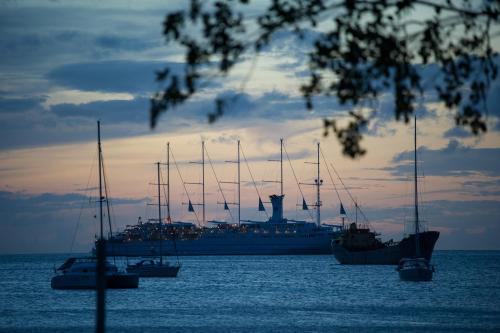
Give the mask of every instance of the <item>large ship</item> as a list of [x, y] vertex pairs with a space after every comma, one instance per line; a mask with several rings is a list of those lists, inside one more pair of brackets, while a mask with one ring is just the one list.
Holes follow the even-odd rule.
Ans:
[[[332, 249], [336, 259], [342, 264], [368, 264], [391, 265], [397, 265], [402, 258], [410, 258], [415, 256], [415, 234], [410, 235], [397, 242], [389, 241], [384, 243], [378, 238], [378, 234], [365, 227], [360, 227], [355, 223], [351, 223], [348, 229], [345, 230], [342, 235], [332, 242]], [[436, 242], [439, 237], [439, 232], [435, 231], [425, 231], [419, 233], [419, 239], [421, 256], [430, 260]]]
[[[124, 231], [114, 234], [107, 243], [107, 255], [124, 256], [175, 255], [188, 256], [213, 255], [287, 255], [332, 254], [331, 244], [333, 239], [340, 235], [341, 226], [320, 224], [320, 192], [319, 188], [322, 182], [319, 176], [319, 143], [318, 147], [317, 178], [314, 184], [317, 188], [317, 200], [314, 205], [316, 209], [316, 221], [312, 222], [287, 219], [283, 217], [283, 140], [281, 140], [281, 151], [280, 155], [281, 169], [281, 193], [269, 196], [272, 207], [272, 216], [266, 221], [241, 220], [240, 215], [240, 144], [238, 140], [238, 199], [237, 206], [237, 223], [222, 221], [207, 221], [208, 225], [199, 226], [193, 223], [187, 222], [172, 221], [170, 216], [169, 197], [170, 190], [169, 183], [169, 172], [167, 172], [167, 216], [165, 221], [150, 220], [146, 222], [139, 221], [136, 225], [128, 226]], [[194, 204], [189, 198], [188, 210], [194, 213]], [[202, 171], [204, 166], [205, 150], [202, 142]], [[263, 211], [264, 207], [260, 195], [258, 211]], [[203, 221], [205, 218], [205, 205], [203, 196], [202, 209]], [[169, 168], [170, 149], [168, 149], [166, 166]], [[229, 203], [224, 199], [224, 208], [228, 209]], [[303, 209], [309, 208], [303, 199]]]
[[[331, 254], [331, 241], [337, 234], [335, 226], [318, 225], [312, 222], [288, 220], [283, 217], [282, 195], [271, 195], [271, 200], [273, 207], [272, 217], [267, 222], [251, 221], [244, 221], [241, 225], [212, 221], [213, 227], [199, 227], [192, 223], [181, 222], [173, 223], [166, 223], [163, 227], [164, 240], [162, 249], [163, 255], [185, 255], [189, 256], [208, 255], [276, 255], [299, 254]], [[143, 256], [155, 254], [159, 254], [160, 248], [159, 227], [157, 222], [153, 221], [131, 226], [108, 240], [108, 254], [119, 256]]]

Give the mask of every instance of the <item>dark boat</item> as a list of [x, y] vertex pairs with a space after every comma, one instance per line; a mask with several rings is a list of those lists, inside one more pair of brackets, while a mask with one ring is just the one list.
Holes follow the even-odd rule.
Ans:
[[410, 257], [404, 258], [399, 262], [397, 269], [400, 279], [404, 281], [412, 281], [416, 282], [423, 281], [431, 281], [434, 273], [434, 267], [430, 263], [430, 258], [423, 258], [421, 254], [420, 242], [419, 240], [420, 234], [419, 229], [420, 229], [418, 205], [418, 188], [417, 165], [416, 121], [416, 115], [415, 117], [414, 140], [414, 195], [415, 219], [414, 223], [415, 233], [416, 236], [414, 245], [415, 249], [415, 255]]
[[[356, 264], [397, 265], [402, 258], [408, 258], [415, 257], [415, 233], [404, 238], [399, 242], [387, 241], [389, 242], [383, 242], [378, 238], [376, 233], [367, 228], [360, 228], [353, 222], [348, 229], [338, 238], [332, 242], [332, 251], [336, 259], [342, 264]], [[432, 254], [436, 242], [439, 237], [439, 232], [434, 231], [419, 232], [419, 239], [421, 256], [430, 261]]]
[[135, 273], [142, 277], [176, 277], [180, 269], [181, 265], [172, 265], [167, 262], [161, 261], [157, 261], [150, 259], [145, 259], [133, 264], [129, 264], [127, 267], [127, 273]]
[[[401, 267], [421, 267], [422, 261], [427, 261], [427, 266], [429, 265], [435, 244], [439, 237], [439, 232], [435, 231], [428, 231], [420, 232], [418, 217], [418, 212], [416, 164], [416, 124], [415, 127], [415, 232], [404, 238], [398, 242], [389, 241], [384, 243], [378, 238], [378, 234], [365, 227], [359, 227], [357, 223], [351, 223], [349, 228], [345, 229], [341, 236], [332, 241], [332, 251], [336, 259], [342, 264], [363, 264], [386, 265], [398, 265], [403, 258], [416, 258], [420, 261], [413, 263], [402, 263]], [[341, 214], [345, 214], [344, 208], [341, 205]], [[358, 208], [356, 202], [356, 214]]]
[[433, 276], [434, 270], [434, 266], [430, 264], [429, 260], [423, 258], [417, 257], [415, 258], [404, 258], [400, 261], [396, 270], [398, 271], [401, 280], [405, 281], [420, 282], [431, 281]]

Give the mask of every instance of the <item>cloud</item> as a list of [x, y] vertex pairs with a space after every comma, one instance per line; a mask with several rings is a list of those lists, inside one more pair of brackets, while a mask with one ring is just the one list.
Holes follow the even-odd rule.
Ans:
[[213, 138], [209, 141], [212, 143], [221, 144], [234, 144], [240, 138], [236, 135], [229, 135], [226, 133], [222, 133], [222, 134], [215, 138]]
[[159, 46], [150, 40], [145, 40], [141, 38], [135, 38], [127, 37], [116, 35], [101, 35], [95, 38], [95, 45], [104, 49], [111, 49], [117, 51], [140, 51], [148, 49], [154, 47]]
[[61, 118], [70, 117], [80, 117], [89, 118], [95, 120], [99, 119], [105, 122], [110, 123], [134, 122], [140, 124], [148, 124], [149, 120], [149, 114], [148, 112], [150, 104], [149, 98], [140, 97], [130, 100], [122, 100], [100, 101], [78, 104], [69, 104], [69, 103], [53, 105], [50, 110]]
[[86, 91], [115, 92], [142, 94], [152, 92], [159, 87], [155, 81], [155, 72], [168, 65], [174, 71], [181, 71], [184, 65], [180, 63], [168, 63], [157, 61], [108, 60], [110, 61], [77, 63], [64, 65], [58, 67], [50, 71], [45, 77], [55, 84], [68, 88]]
[[[461, 145], [457, 140], [451, 139], [446, 147], [439, 149], [430, 149], [424, 146], [418, 149], [418, 158], [426, 175], [431, 175], [444, 176], [481, 174], [489, 176], [500, 176], [500, 148], [474, 148]], [[411, 170], [410, 166], [413, 162], [413, 156], [411, 150], [396, 154], [391, 161], [395, 165], [384, 169], [395, 175], [401, 176], [409, 173]]]
[[468, 180], [463, 182], [462, 184], [464, 192], [470, 195], [477, 196], [500, 196], [500, 179], [489, 179], [487, 180]]
[[[82, 201], [88, 201], [88, 197], [77, 193], [58, 194], [54, 193], [30, 194], [15, 192], [0, 191], [0, 211], [4, 217], [21, 212], [34, 211], [42, 213], [50, 211], [80, 208]], [[137, 199], [120, 198], [111, 200], [117, 205], [126, 204], [132, 204], [144, 202], [144, 199]]]
[[[95, 118], [115, 119], [116, 121], [106, 122], [106, 136], [110, 138], [125, 137], [144, 134], [150, 132], [145, 120], [142, 125], [135, 122], [119, 122], [120, 115], [117, 115], [118, 109], [112, 110], [110, 104], [105, 104], [108, 108], [105, 113], [100, 110], [92, 109], [87, 113], [78, 114], [78, 106], [67, 106], [68, 115], [58, 115], [50, 109], [46, 110], [41, 106], [34, 109], [25, 109], [10, 113], [0, 112], [0, 130], [2, 134], [2, 140], [0, 140], [0, 150], [9, 150], [30, 147], [37, 147], [64, 143], [64, 144], [90, 141], [95, 140]], [[135, 116], [130, 108], [123, 115], [125, 119]], [[139, 114], [144, 113], [143, 119], [147, 119], [147, 110], [138, 110]], [[65, 107], [56, 107], [58, 113], [65, 112]], [[116, 103], [115, 108], [121, 105]]]
[[468, 138], [473, 136], [473, 134], [468, 130], [463, 127], [457, 127], [459, 126], [455, 127], [454, 127], [445, 132], [443, 135], [444, 138]]
[[[4, 140], [0, 140], [0, 150], [39, 146], [51, 144], [78, 142], [94, 140], [95, 120], [101, 120], [107, 125], [106, 134], [107, 138], [131, 137], [139, 135], [155, 134], [167, 131], [172, 134], [181, 131], [197, 130], [202, 127], [220, 130], [240, 128], [247, 128], [264, 124], [268, 126], [274, 123], [281, 123], [292, 120], [318, 119], [331, 113], [328, 102], [323, 99], [318, 104], [318, 109], [313, 113], [306, 111], [301, 97], [287, 95], [275, 90], [257, 97], [229, 90], [217, 95], [200, 96], [191, 102], [177, 107], [163, 114], [156, 129], [152, 131], [149, 127], [149, 97], [138, 96], [129, 100], [116, 100], [96, 101], [85, 103], [65, 103], [43, 106], [44, 97], [37, 97], [22, 99], [0, 99], [0, 106], [4, 106], [0, 112], [0, 129]], [[207, 115], [215, 110], [214, 97], [226, 97], [227, 107], [224, 116], [214, 125], [208, 125]]]
[[[498, 117], [500, 117], [500, 107], [499, 109], [500, 101], [500, 80], [497, 78], [496, 80], [492, 82], [487, 98], [487, 107], [489, 114]], [[496, 61], [498, 67], [499, 66], [500, 66], [500, 60]], [[496, 58], [500, 59], [500, 57]]]
[[[105, 8], [84, 3], [54, 3], [42, 2], [24, 3], [20, 6], [11, 2], [2, 2], [2, 9], [0, 13], [0, 26], [2, 33], [0, 37], [0, 68], [4, 68], [10, 71], [14, 66], [24, 74], [33, 70], [39, 74], [41, 69], [45, 70], [53, 68], [55, 64], [61, 64], [69, 61], [78, 62], [87, 59], [95, 60], [116, 57], [137, 57], [146, 54], [150, 55], [157, 51], [164, 46], [161, 30], [161, 23], [167, 10], [175, 5], [170, 2], [168, 4], [134, 5], [133, 11], [130, 4], [124, 5], [120, 3], [107, 4]], [[171, 49], [164, 48], [163, 55], [171, 53]]]
[[37, 108], [41, 107], [42, 103], [47, 99], [44, 97], [34, 96], [36, 97], [16, 98], [6, 98], [0, 97], [0, 113], [4, 113], [23, 112]]
[[[0, 237], [0, 253], [7, 253], [60, 252], [68, 252], [73, 242], [73, 236], [77, 235], [74, 250], [86, 252], [90, 250], [94, 236], [98, 229], [95, 217], [95, 200], [91, 200], [87, 197], [77, 193], [57, 194], [53, 193], [33, 194], [14, 192], [0, 191], [0, 213], [2, 217], [0, 223], [2, 230]], [[133, 207], [137, 207], [138, 211], [143, 208], [144, 199], [136, 199], [118, 198], [111, 201], [115, 205], [119, 205], [120, 209], [114, 210], [120, 213]], [[81, 220], [77, 219], [81, 213]]]

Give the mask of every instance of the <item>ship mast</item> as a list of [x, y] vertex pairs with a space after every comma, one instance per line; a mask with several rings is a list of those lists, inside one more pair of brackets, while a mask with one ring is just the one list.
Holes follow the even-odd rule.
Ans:
[[99, 189], [100, 233], [100, 238], [97, 242], [96, 247], [97, 256], [96, 279], [96, 287], [97, 291], [96, 300], [96, 332], [104, 332], [105, 328], [105, 291], [106, 287], [105, 276], [106, 254], [105, 241], [103, 237], [103, 219], [102, 204], [103, 200], [102, 193], [102, 153], [100, 133], [100, 121], [97, 121], [98, 133], [98, 158], [99, 180]]
[[415, 213], [415, 231], [416, 253], [416, 258], [420, 257], [420, 252], [419, 229], [419, 225], [418, 202], [418, 190], [417, 167], [417, 132], [416, 113], [414, 116], [415, 127], [414, 125], [414, 187], [415, 191], [414, 195]]
[[281, 138], [280, 141], [280, 194], [282, 198], [283, 196], [283, 138]]
[[[189, 184], [197, 185], [201, 185], [202, 189], [202, 203], [192, 203], [188, 195], [189, 203], [189, 211], [194, 212], [193, 205], [202, 206], [202, 222], [204, 226], [206, 221], [205, 206], [205, 143], [206, 142], [202, 141], [201, 148], [202, 157], [201, 158], [201, 162], [199, 161], [193, 161], [188, 163], [199, 164], [200, 164], [202, 169], [202, 181], [200, 182], [183, 182], [184, 185]], [[195, 212], [197, 222], [199, 226], [199, 222], [200, 223], [196, 214]], [[176, 167], [178, 171], [179, 172], [178, 168], [176, 163]], [[185, 188], [186, 193], [187, 195], [187, 192]], [[175, 160], [174, 158], [174, 162], [175, 164]]]
[[317, 220], [317, 224], [319, 227], [321, 223], [320, 206], [321, 208], [320, 192], [320, 188], [322, 181], [321, 179], [320, 181], [320, 144], [318, 141], [317, 146], [317, 177], [316, 182], [317, 192], [317, 196], [316, 209], [317, 207], [316, 214]]
[[100, 239], [103, 239], [103, 205], [102, 184], [102, 150], [101, 146], [100, 129], [100, 121], [97, 122], [98, 128], [98, 160], [99, 168], [98, 166], [99, 172], [99, 194], [100, 214]]

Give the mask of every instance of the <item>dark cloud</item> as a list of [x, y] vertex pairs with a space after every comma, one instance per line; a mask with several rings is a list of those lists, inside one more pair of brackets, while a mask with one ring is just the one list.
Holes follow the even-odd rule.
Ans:
[[[62, 210], [79, 208], [83, 202], [87, 202], [89, 199], [84, 195], [76, 193], [61, 194], [49, 193], [45, 193], [33, 195], [24, 193], [14, 192], [0, 191], [0, 211], [3, 216], [12, 216], [12, 214], [33, 211], [40, 213], [57, 210]], [[113, 203], [117, 205], [124, 204], [134, 204], [144, 202], [144, 199], [125, 199], [112, 199]], [[6, 223], [9, 221], [3, 221]]]
[[132, 122], [140, 124], [147, 124], [149, 121], [149, 113], [147, 112], [149, 108], [150, 102], [149, 98], [138, 97], [132, 100], [122, 100], [100, 101], [78, 104], [59, 104], [51, 106], [51, 111], [60, 117], [79, 117], [90, 118], [94, 120], [102, 120], [103, 122], [115, 124], [125, 122]]
[[472, 137], [473, 135], [470, 131], [463, 127], [453, 127], [444, 133], [443, 136], [445, 138], [465, 138]]
[[[95, 140], [96, 123], [94, 118], [85, 115], [68, 117], [59, 116], [50, 110], [37, 109], [28, 111], [15, 113], [0, 113], [0, 130], [2, 134], [2, 140], [0, 140], [0, 150], [9, 150], [23, 148], [91, 141]], [[149, 127], [144, 123], [140, 125], [130, 122], [118, 122], [107, 122], [103, 123], [105, 137], [110, 138], [127, 137], [149, 133]], [[114, 114], [102, 116], [107, 119], [116, 117]], [[95, 113], [96, 117], [101, 115]]]
[[[426, 175], [448, 176], [457, 175], [469, 175], [478, 173], [490, 176], [500, 176], [500, 148], [476, 148], [463, 146], [456, 139], [451, 139], [447, 146], [441, 149], [430, 149], [424, 146], [418, 149], [418, 155], [419, 161]], [[411, 172], [411, 168], [413, 156], [412, 151], [405, 151], [394, 156], [392, 162], [396, 165], [384, 169], [395, 175], [404, 175]]]
[[95, 42], [96, 46], [106, 49], [112, 49], [118, 51], [142, 51], [154, 47], [158, 46], [157, 43], [154, 43], [150, 40], [146, 40], [139, 38], [133, 38], [116, 35], [102, 35], [95, 38]]
[[114, 61], [110, 61], [79, 63], [63, 65], [52, 70], [45, 76], [53, 83], [67, 88], [88, 91], [115, 92], [130, 93], [138, 94], [151, 93], [157, 89], [158, 85], [155, 81], [155, 72], [163, 68], [168, 65], [174, 73], [182, 70], [184, 65], [180, 63], [168, 63], [157, 61], [132, 61], [118, 60]]
[[[493, 81], [490, 88], [487, 101], [487, 106], [489, 114], [497, 117], [500, 118], [500, 107], [499, 109], [500, 101], [500, 80], [498, 79], [494, 81]], [[500, 66], [500, 61], [497, 61], [497, 66]], [[500, 59], [500, 57], [497, 58]]]
[[40, 108], [42, 103], [47, 99], [44, 97], [38, 97], [16, 98], [6, 98], [0, 97], [0, 113], [23, 112], [37, 108]]
[[217, 96], [226, 100], [226, 110], [221, 120], [227, 119], [231, 121], [251, 120], [258, 121], [279, 121], [296, 120], [315, 119], [320, 120], [324, 117], [330, 116], [344, 112], [344, 108], [340, 107], [334, 100], [326, 97], [320, 97], [316, 98], [314, 112], [311, 112], [306, 109], [305, 103], [302, 97], [289, 95], [276, 90], [254, 97], [245, 93], [237, 93], [233, 91], [227, 91]]
[[[0, 191], [0, 213], [2, 217], [0, 223], [2, 230], [0, 234], [0, 253], [32, 252], [69, 252], [75, 234], [76, 238], [74, 250], [87, 252], [91, 249], [93, 238], [98, 229], [97, 226], [95, 200], [91, 200], [87, 197], [80, 194], [71, 193], [65, 194], [46, 193], [42, 194], [31, 194]], [[119, 209], [114, 210], [120, 215], [120, 211], [136, 206], [143, 209], [144, 199], [117, 199], [112, 200], [113, 205], [120, 205]]]
[[[164, 45], [160, 26], [166, 10], [174, 5], [170, 3], [163, 6], [164, 10], [158, 10], [158, 6], [137, 6], [132, 11], [129, 5], [125, 7], [113, 6], [105, 10], [95, 6], [77, 5], [73, 4], [67, 5], [61, 3], [56, 6], [46, 6], [37, 2], [32, 4], [25, 4], [21, 6], [2, 5], [0, 13], [0, 28], [2, 32], [0, 39], [0, 68], [5, 68], [10, 72], [13, 67], [24, 74], [28, 72], [34, 73], [38, 76], [41, 70], [46, 70], [69, 61], [77, 62], [86, 59], [109, 59], [117, 56], [122, 58], [131, 56], [135, 58], [139, 55], [151, 51]], [[165, 49], [164, 54], [170, 54], [172, 49]], [[150, 22], [158, 22], [157, 26]]]
[[307, 112], [301, 96], [292, 96], [276, 91], [272, 91], [261, 96], [252, 96], [248, 94], [226, 91], [216, 96], [224, 98], [227, 102], [224, 116], [213, 125], [208, 125], [208, 114], [215, 111], [214, 95], [200, 98], [170, 110], [161, 116], [158, 126], [153, 132], [149, 126], [149, 97], [138, 96], [130, 100], [118, 100], [98, 101], [76, 104], [67, 103], [52, 105], [46, 109], [41, 105], [42, 97], [24, 99], [4, 99], [5, 110], [16, 110], [15, 113], [0, 112], [0, 129], [3, 138], [0, 142], [0, 150], [40, 146], [51, 144], [78, 142], [94, 140], [95, 121], [101, 119], [106, 129], [106, 137], [111, 138], [127, 137], [164, 132], [174, 133], [180, 131], [187, 132], [201, 128], [220, 130], [233, 130], [237, 128], [246, 128], [263, 124], [270, 126], [274, 123], [280, 123], [291, 120], [301, 120], [314, 119], [318, 120], [318, 127], [321, 126], [320, 119], [333, 113], [342, 114], [342, 111], [333, 109], [332, 102], [325, 97], [319, 99], [315, 112]]
[[462, 183], [463, 188], [463, 192], [469, 195], [478, 196], [500, 196], [500, 179], [489, 179], [487, 180], [469, 180]]

